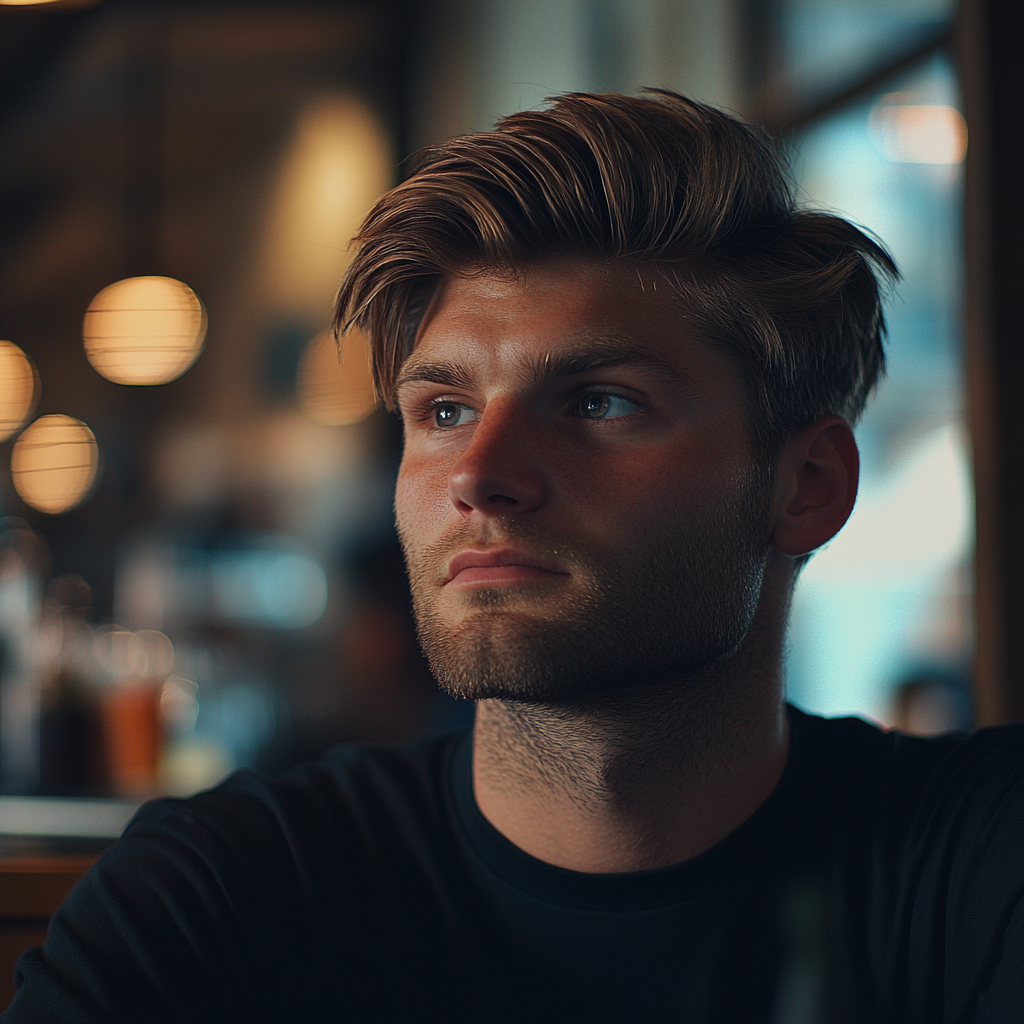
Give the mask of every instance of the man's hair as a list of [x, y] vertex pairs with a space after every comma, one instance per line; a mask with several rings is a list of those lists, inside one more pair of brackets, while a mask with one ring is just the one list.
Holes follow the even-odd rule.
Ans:
[[355, 254], [337, 298], [334, 326], [338, 333], [357, 323], [369, 336], [376, 387], [391, 408], [394, 384], [431, 295], [444, 277], [488, 271], [515, 273], [547, 259], [573, 257], [656, 268], [680, 296], [681, 329], [731, 352], [747, 391], [749, 423], [757, 456], [770, 458], [791, 433], [830, 413], [856, 421], [885, 366], [879, 276], [893, 282], [899, 274], [887, 251], [851, 223], [833, 215], [797, 209], [779, 154], [767, 134], [721, 111], [666, 90], [645, 90], [643, 96], [573, 93], [554, 98], [550, 109], [522, 112], [499, 120], [494, 131], [457, 137], [417, 154], [408, 179], [378, 199], [354, 240]]

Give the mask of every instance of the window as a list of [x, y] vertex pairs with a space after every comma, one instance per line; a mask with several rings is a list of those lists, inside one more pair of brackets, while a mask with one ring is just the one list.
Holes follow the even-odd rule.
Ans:
[[797, 705], [829, 715], [855, 711], [921, 733], [969, 724], [968, 686], [973, 498], [963, 418], [961, 205], [967, 132], [961, 112], [956, 73], [941, 41], [952, 13], [950, 3], [812, 2], [794, 0], [782, 6], [780, 50], [791, 110], [806, 109], [802, 126], [790, 134], [793, 176], [804, 204], [833, 211], [875, 232], [896, 258], [904, 276], [887, 303], [888, 372], [857, 431], [862, 457], [861, 487], [856, 509], [844, 531], [806, 567], [795, 594], [787, 656], [788, 694]]

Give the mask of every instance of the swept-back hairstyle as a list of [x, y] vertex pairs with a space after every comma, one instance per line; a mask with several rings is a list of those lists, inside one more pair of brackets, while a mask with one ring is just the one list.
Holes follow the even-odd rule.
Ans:
[[657, 267], [679, 295], [682, 332], [725, 347], [733, 356], [747, 391], [749, 422], [757, 455], [768, 459], [791, 432], [833, 412], [855, 422], [884, 367], [879, 279], [895, 280], [899, 274], [889, 254], [865, 233], [839, 217], [797, 208], [774, 144], [762, 131], [718, 110], [665, 90], [646, 90], [642, 96], [573, 93], [554, 98], [552, 108], [504, 117], [492, 132], [461, 136], [419, 153], [408, 178], [377, 201], [354, 240], [355, 254], [338, 295], [334, 324], [338, 333], [357, 323], [369, 336], [376, 387], [392, 408], [394, 382], [433, 290], [445, 276], [492, 270], [513, 273], [544, 260], [566, 256]]

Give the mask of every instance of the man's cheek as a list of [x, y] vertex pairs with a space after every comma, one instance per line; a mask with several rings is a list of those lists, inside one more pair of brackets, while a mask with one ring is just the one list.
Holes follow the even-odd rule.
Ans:
[[427, 540], [456, 513], [448, 494], [447, 477], [441, 466], [424, 459], [407, 457], [401, 465], [396, 486], [395, 504], [396, 518], [399, 529], [408, 542]]

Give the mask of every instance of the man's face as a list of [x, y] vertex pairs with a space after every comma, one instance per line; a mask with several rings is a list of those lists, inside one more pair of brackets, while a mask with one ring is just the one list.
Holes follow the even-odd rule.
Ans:
[[758, 597], [769, 535], [767, 475], [752, 468], [741, 383], [722, 353], [690, 336], [676, 299], [653, 271], [566, 260], [529, 268], [517, 277], [488, 273], [446, 280], [429, 309], [399, 378], [397, 394], [405, 429], [405, 448], [396, 495], [397, 521], [410, 572], [416, 617], [424, 649], [442, 686], [459, 697], [576, 701], [645, 682], [689, 675], [733, 652], [746, 635]]

